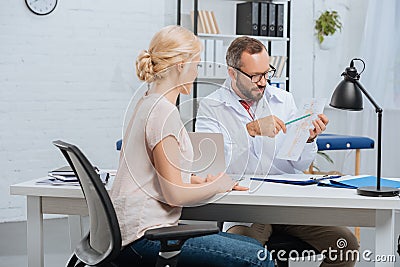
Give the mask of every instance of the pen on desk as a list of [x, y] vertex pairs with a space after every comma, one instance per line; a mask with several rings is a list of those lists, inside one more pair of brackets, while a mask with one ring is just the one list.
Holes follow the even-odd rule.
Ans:
[[312, 177], [309, 179], [318, 181], [322, 180], [333, 179], [340, 178], [343, 176], [339, 175], [324, 175], [321, 177]]
[[270, 181], [267, 179], [261, 178], [251, 177], [250, 180], [261, 181]]
[[312, 115], [311, 113], [309, 114], [307, 114], [298, 118], [291, 120], [287, 122], [285, 122], [285, 125], [288, 125], [295, 122], [308, 117]]

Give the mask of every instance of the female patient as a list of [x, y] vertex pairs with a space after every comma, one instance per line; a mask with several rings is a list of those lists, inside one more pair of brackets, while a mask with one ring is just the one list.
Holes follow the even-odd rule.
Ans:
[[[137, 76], [148, 84], [148, 90], [138, 102], [124, 134], [118, 171], [111, 192], [111, 196], [119, 221], [124, 248], [119, 259], [122, 266], [154, 266], [160, 247], [159, 242], [147, 240], [143, 236], [145, 231], [152, 228], [177, 225], [181, 214], [181, 207], [198, 203], [217, 194], [232, 190], [247, 190], [238, 186], [226, 175], [209, 176], [205, 179], [195, 176], [190, 177], [190, 163], [193, 157], [192, 146], [175, 104], [180, 93], [189, 94], [197, 74], [197, 65], [200, 60], [201, 43], [193, 33], [179, 26], [168, 26], [156, 33], [152, 40], [148, 51], [142, 51], [137, 58], [136, 65]], [[248, 237], [225, 233], [189, 239], [183, 247], [179, 259], [179, 266], [274, 266], [265, 256], [260, 260], [256, 257], [260, 250], [264, 250], [260, 243], [254, 239]]]

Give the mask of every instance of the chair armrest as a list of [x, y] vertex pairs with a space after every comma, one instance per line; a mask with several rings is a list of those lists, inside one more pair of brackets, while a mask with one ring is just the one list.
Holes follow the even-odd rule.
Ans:
[[147, 230], [143, 236], [147, 239], [160, 241], [161, 248], [160, 246], [159, 256], [156, 263], [156, 267], [172, 266], [176, 266], [178, 261], [178, 256], [180, 253], [182, 247], [187, 239], [197, 237], [208, 235], [215, 234], [219, 232], [219, 228], [215, 225], [209, 224], [203, 224], [201, 225], [181, 225]]
[[160, 228], [147, 230], [144, 235], [144, 237], [150, 240], [185, 240], [189, 238], [202, 236], [207, 235], [215, 234], [219, 232], [219, 228], [212, 224], [205, 224], [199, 225], [182, 225], [167, 227]]
[[[176, 252], [181, 250], [181, 248], [187, 239], [195, 237], [203, 236], [208, 235], [215, 234], [219, 232], [219, 228], [215, 225], [209, 224], [204, 224], [200, 225], [182, 225], [167, 227], [160, 228], [147, 230], [144, 235], [145, 238], [151, 240], [157, 240], [161, 242], [160, 256], [163, 257], [162, 254], [170, 252]], [[164, 266], [161, 261], [158, 266]], [[169, 242], [174, 241], [176, 242]]]

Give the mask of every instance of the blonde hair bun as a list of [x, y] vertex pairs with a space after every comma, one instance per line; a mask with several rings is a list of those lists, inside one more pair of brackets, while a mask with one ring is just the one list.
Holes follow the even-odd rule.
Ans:
[[201, 43], [197, 37], [190, 31], [182, 27], [175, 25], [171, 25], [163, 28], [155, 34], [150, 43], [149, 49], [141, 52], [139, 54], [136, 61], [136, 72], [139, 79], [148, 83], [150, 83], [157, 79], [162, 79], [168, 69], [177, 64], [186, 61], [200, 53], [201, 49]]
[[150, 53], [146, 50], [142, 50], [139, 54], [136, 61], [136, 72], [138, 77], [141, 81], [150, 82], [154, 80], [154, 74], [153, 62], [152, 62]]

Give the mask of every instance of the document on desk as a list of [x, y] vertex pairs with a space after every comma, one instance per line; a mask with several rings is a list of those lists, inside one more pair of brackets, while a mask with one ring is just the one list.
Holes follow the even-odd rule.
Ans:
[[[356, 176], [345, 176], [339, 179], [333, 180], [326, 180], [320, 181], [318, 185], [321, 186], [326, 186], [342, 188], [356, 189], [360, 187], [367, 186], [376, 186], [376, 176], [364, 175], [360, 175]], [[381, 178], [381, 186], [400, 188], [400, 179], [392, 178]]]
[[[57, 171], [50, 171], [47, 178], [42, 180], [37, 181], [36, 184], [48, 185], [63, 186], [80, 186], [78, 179], [73, 172], [71, 173], [67, 173], [63, 171], [59, 172], [61, 171], [55, 170]], [[111, 177], [116, 175], [116, 170], [106, 169], [100, 169], [96, 168], [96, 171], [99, 176], [99, 177], [103, 184], [107, 184], [110, 178]], [[64, 167], [62, 168], [66, 168], [68, 167]]]
[[279, 159], [290, 160], [297, 161], [299, 158], [310, 135], [309, 130], [314, 128], [312, 121], [318, 118], [317, 116], [322, 113], [327, 100], [325, 98], [319, 99], [313, 98], [309, 98], [302, 101], [298, 112], [294, 118], [299, 118], [307, 114], [311, 114], [311, 116], [305, 118], [297, 121], [287, 126], [287, 132], [285, 135], [285, 139], [282, 143], [276, 156]]
[[321, 175], [299, 174], [283, 174], [281, 175], [269, 175], [266, 177], [251, 177], [250, 180], [251, 182], [255, 181], [256, 182], [269, 182], [280, 183], [296, 185], [307, 185], [318, 184], [320, 181], [325, 180], [329, 180], [336, 179], [342, 177], [339, 175]]

